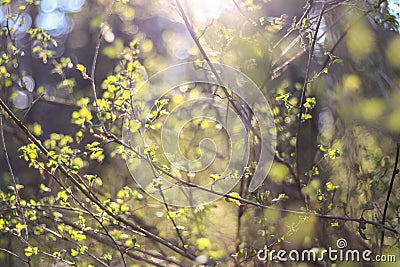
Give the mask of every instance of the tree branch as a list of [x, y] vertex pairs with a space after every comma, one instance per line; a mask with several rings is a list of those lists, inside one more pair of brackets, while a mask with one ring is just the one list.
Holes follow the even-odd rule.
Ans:
[[[28, 242], [29, 240], [29, 236], [26, 219], [25, 216], [23, 207], [21, 205], [21, 200], [14, 173], [12, 168], [7, 149], [4, 136], [3, 123], [3, 114], [0, 114], [0, 136], [3, 147], [3, 150], [10, 174], [12, 179], [14, 191], [16, 198], [16, 203], [18, 210], [18, 212], [21, 217], [22, 222], [25, 227], [23, 230], [24, 232], [25, 237], [25, 241]], [[27, 262], [30, 267], [31, 265], [31, 261], [30, 257], [26, 257], [28, 258]]]
[[301, 181], [300, 166], [299, 161], [300, 157], [299, 144], [299, 138], [301, 129], [302, 117], [305, 111], [304, 103], [306, 94], [308, 88], [309, 80], [310, 80], [311, 64], [312, 58], [314, 54], [315, 45], [317, 40], [318, 33], [324, 13], [325, 7], [325, 3], [322, 7], [317, 23], [309, 53], [305, 78], [305, 81], [302, 89], [302, 93], [300, 98], [299, 105], [300, 112], [299, 112], [297, 128], [296, 135], [296, 145], [295, 149], [296, 159], [297, 177], [297, 181], [296, 181], [299, 192], [301, 192]]
[[[398, 163], [399, 161], [400, 145], [398, 142], [396, 152], [396, 157], [393, 170], [391, 179], [384, 208], [382, 217], [382, 221], [381, 224], [385, 226], [387, 211], [391, 193], [393, 189], [393, 186], [396, 175], [399, 174]], [[382, 251], [384, 244], [385, 233], [384, 228], [382, 231], [380, 243], [380, 250]]]

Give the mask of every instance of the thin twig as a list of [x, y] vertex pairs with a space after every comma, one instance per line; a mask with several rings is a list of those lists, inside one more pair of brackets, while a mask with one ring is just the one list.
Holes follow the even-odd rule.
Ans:
[[[119, 247], [117, 243], [113, 237], [111, 235], [108, 230], [100, 219], [91, 212], [77, 197], [72, 194], [70, 194], [71, 196], [74, 200], [77, 203], [87, 212], [97, 221], [104, 231], [106, 236], [108, 236], [115, 245], [120, 254], [121, 254], [123, 262], [125, 265], [125, 267], [126, 267], [126, 262], [124, 256], [124, 252]], [[64, 191], [67, 191], [67, 189], [57, 178], [54, 174], [46, 169], [47, 168], [42, 167], [42, 171], [43, 170], [53, 178], [60, 186]]]
[[[64, 219], [62, 219], [63, 223], [81, 231], [85, 232], [85, 234], [98, 241], [108, 246], [116, 248], [116, 244], [112, 243], [107, 239], [103, 238], [95, 233], [95, 232], [91, 230], [89, 231], [83, 229], [76, 224], [75, 224]], [[124, 253], [130, 257], [137, 260], [148, 263], [155, 266], [160, 266], [160, 267], [164, 266], [148, 259], [133, 253], [129, 251], [125, 247]], [[173, 261], [161, 256], [161, 255], [154, 254], [153, 256], [168, 262], [173, 263], [179, 266], [182, 266]], [[123, 247], [123, 243], [122, 245], [121, 242], [117, 242], [117, 245]]]
[[[100, 31], [97, 40], [91, 68], [91, 73], [89, 79], [91, 83], [93, 95], [95, 100], [95, 102], [97, 109], [97, 116], [100, 124], [101, 122], [101, 108], [99, 104], [98, 105], [98, 101], [95, 78], [96, 68], [96, 66], [97, 62], [99, 53], [102, 40], [105, 33], [108, 29], [101, 29]], [[113, 0], [109, 8], [107, 15], [107, 19], [106, 21], [109, 19], [112, 14], [113, 8], [114, 8], [115, 0]], [[104, 131], [105, 128], [104, 125], [102, 125]]]
[[[75, 213], [78, 215], [84, 214], [88, 215], [93, 216], [93, 215], [106, 221], [112, 224], [114, 223], [112, 219], [105, 217], [103, 217], [99, 214], [92, 214], [86, 210], [82, 210], [77, 208], [57, 205], [39, 204], [41, 205], [35, 204], [37, 205], [32, 205], [27, 207], [27, 209], [37, 210], [44, 212], [55, 209], [60, 211], [66, 211]], [[128, 250], [134, 250], [152, 257], [157, 258], [176, 265], [183, 267], [185, 267], [185, 265], [179, 263], [160, 254], [159, 254], [141, 249], [138, 247], [133, 247]], [[130, 229], [122, 225], [118, 224], [114, 224], [113, 226], [117, 226], [123, 230], [129, 231], [135, 234], [139, 233]], [[78, 229], [83, 231], [91, 237], [95, 236], [95, 233], [84, 229]], [[4, 211], [14, 210], [16, 208], [9, 208], [1, 210]], [[59, 235], [53, 231], [49, 229], [43, 229], [47, 231], [51, 231], [55, 235]], [[129, 256], [131, 256], [127, 252], [128, 248], [124, 248], [124, 252]], [[97, 241], [103, 242], [106, 239], [102, 238], [102, 239]], [[73, 223], [72, 227], [77, 227], [77, 225]], [[62, 237], [63, 239], [67, 239], [66, 237]], [[64, 215], [63, 217], [69, 217]], [[107, 244], [111, 244], [109, 241]], [[115, 247], [115, 243], [114, 245], [113, 247]]]
[[[50, 229], [44, 226], [40, 226], [44, 231], [50, 234], [51, 234], [57, 238], [59, 238], [71, 243], [72, 243], [80, 248], [83, 246], [78, 242], [73, 240]], [[85, 250], [85, 252], [84, 253], [95, 260], [100, 264], [107, 267], [110, 266], [93, 254], [88, 251], [90, 250]], [[37, 227], [38, 226], [40, 225], [36, 223]]]
[[11, 255], [15, 257], [21, 261], [26, 263], [30, 265], [29, 261], [24, 259], [20, 256], [11, 251], [8, 250], [0, 247], [0, 251], [2, 251]]
[[[184, 249], [157, 235], [156, 235], [140, 226], [132, 223], [120, 216], [114, 213], [107, 208], [96, 196], [93, 192], [87, 190], [74, 176], [64, 164], [60, 164], [58, 168], [79, 190], [97, 206], [101, 209], [105, 211], [111, 217], [134, 230], [143, 234], [149, 238], [155, 241], [188, 258], [189, 259], [193, 260], [197, 257], [194, 254]], [[48, 154], [48, 151], [42, 144], [27, 128], [22, 122], [11, 110], [0, 97], [0, 106], [11, 118], [18, 127], [23, 131], [30, 141], [34, 143], [37, 147], [46, 157], [51, 158]], [[80, 180], [84, 179], [77, 174], [75, 174]], [[117, 140], [119, 139], [115, 137]]]
[[263, 32], [259, 29], [259, 25], [250, 17], [245, 14], [239, 5], [235, 0], [232, 0], [235, 6], [239, 12], [242, 17], [243, 17], [250, 23], [254, 26], [258, 34], [267, 42], [268, 46], [268, 47], [269, 52], [273, 52], [272, 51], [273, 46], [269, 38], [266, 37]]
[[297, 177], [297, 181], [296, 181], [299, 192], [301, 191], [301, 179], [299, 159], [300, 159], [299, 142], [300, 131], [301, 131], [302, 116], [305, 110], [304, 105], [305, 98], [308, 87], [310, 76], [312, 58], [314, 54], [315, 45], [317, 40], [318, 33], [321, 23], [323, 15], [324, 15], [325, 5], [323, 5], [317, 22], [316, 27], [314, 34], [312, 43], [310, 48], [309, 55], [308, 59], [304, 85], [303, 85], [301, 97], [299, 102], [299, 106], [300, 112], [299, 112], [297, 128], [296, 137], [296, 159]]
[[25, 121], [26, 118], [29, 113], [33, 107], [36, 103], [38, 101], [45, 95], [45, 93], [41, 93], [43, 94], [40, 94], [37, 98], [33, 100], [28, 109], [25, 113], [22, 119], [22, 121]]
[[[382, 221], [381, 224], [385, 226], [387, 211], [391, 193], [393, 189], [393, 186], [396, 175], [399, 174], [398, 164], [399, 158], [400, 149], [400, 145], [398, 142], [396, 152], [396, 157], [395, 161], [392, 175], [386, 199], [382, 217]], [[383, 229], [382, 231], [380, 243], [380, 250], [382, 251], [383, 248], [385, 235], [385, 231]]]
[[[16, 198], [16, 204], [18, 209], [18, 213], [20, 214], [22, 222], [24, 226], [24, 230], [25, 240], [27, 243], [29, 240], [29, 235], [25, 216], [23, 207], [21, 205], [21, 200], [14, 173], [12, 168], [7, 149], [4, 136], [3, 125], [3, 116], [4, 115], [0, 114], [0, 136], [3, 147], [3, 150], [10, 174], [12, 179], [13, 185], [14, 190]], [[29, 256], [26, 258], [28, 258], [27, 262], [30, 267], [31, 265], [31, 260]]]
[[321, 70], [322, 70], [327, 67], [330, 59], [329, 55], [333, 53], [337, 47], [344, 39], [344, 37], [346, 37], [351, 28], [358, 23], [364, 18], [368, 15], [373, 11], [378, 8], [382, 3], [386, 1], [387, 0], [380, 0], [378, 4], [374, 6], [374, 9], [371, 9], [365, 12], [355, 20], [355, 22], [351, 24], [347, 27], [339, 38], [330, 50], [322, 66]]
[[[99, 104], [98, 103], [98, 99], [96, 89], [95, 76], [96, 70], [96, 66], [101, 44], [104, 34], [106, 30], [105, 29], [101, 29], [99, 34], [98, 37], [94, 54], [92, 62], [90, 80], [97, 110], [97, 114], [99, 122], [100, 124], [101, 122], [101, 108]], [[109, 236], [111, 240], [112, 240], [120, 254], [122, 261], [124, 266], [127, 267], [127, 266], [123, 251], [120, 249], [118, 245], [114, 239], [109, 233], [108, 231], [99, 219], [95, 218], [106, 232], [107, 236]], [[107, 15], [107, 20], [109, 19], [112, 14], [113, 8], [114, 8], [115, 0], [113, 0], [109, 8]], [[104, 125], [102, 125], [103, 129], [105, 129]]]
[[224, 93], [228, 97], [228, 101], [232, 104], [232, 106], [237, 113], [245, 124], [246, 124], [247, 128], [251, 130], [258, 138], [260, 138], [259, 134], [250, 123], [251, 120], [246, 116], [232, 99], [231, 95], [225, 87], [218, 73], [203, 47], [200, 43], [198, 39], [197, 35], [189, 21], [189, 20], [183, 8], [180, 0], [175, 0], [176, 4], [183, 19], [186, 27], [189, 33], [196, 45], [205, 61], [206, 61], [211, 71], [214, 75], [218, 83], [221, 87]]
[[312, 2], [314, 1], [310, 0], [308, 0], [304, 8], [305, 10], [305, 12], [303, 12], [302, 16], [296, 24], [295, 27], [293, 27], [279, 40], [278, 41], [273, 47], [273, 49], [274, 49], [279, 46], [281, 42], [285, 39], [294, 31], [300, 26], [303, 20], [310, 12], [313, 6]]
[[73, 262], [67, 260], [61, 257], [56, 254], [49, 253], [44, 251], [40, 251], [40, 249], [38, 252], [49, 257], [62, 262], [69, 265], [70, 266], [75, 266], [77, 265]]
[[173, 217], [172, 217], [170, 213], [170, 209], [168, 204], [165, 198], [165, 196], [161, 188], [161, 186], [158, 186], [158, 187], [160, 194], [162, 197], [164, 205], [167, 211], [167, 218], [169, 218], [182, 244], [182, 247], [186, 248], [185, 243], [185, 242], [182, 235], [179, 230], [178, 226], [175, 221]]
[[279, 163], [284, 165], [287, 168], [294, 179], [297, 179], [297, 175], [296, 175], [295, 171], [292, 166], [289, 162], [287, 162], [283, 159], [277, 154], [276, 153], [274, 160]]
[[[246, 204], [251, 205], [255, 207], [266, 209], [276, 210], [284, 213], [288, 213], [303, 216], [309, 216], [327, 219], [337, 220], [350, 221], [361, 223], [369, 224], [373, 225], [377, 227], [382, 227], [396, 234], [400, 234], [398, 231], [390, 227], [383, 225], [378, 222], [365, 220], [358, 218], [354, 218], [342, 216], [338, 216], [322, 214], [306, 212], [297, 211], [279, 208], [269, 206], [265, 205], [246, 199], [239, 197], [232, 196], [231, 194], [218, 192], [208, 188], [186, 181], [175, 176], [158, 165], [153, 163], [153, 165], [156, 169], [180, 183], [189, 187], [196, 188], [204, 191], [210, 193], [223, 197], [238, 201], [242, 204]], [[120, 140], [114, 136], [113, 141], [136, 153], [136, 150]], [[141, 157], [140, 154], [141, 153], [137, 154]], [[109, 136], [110, 138], [113, 136]]]
[[206, 24], [206, 26], [202, 32], [197, 38], [199, 40], [204, 36], [208, 29], [208, 28], [212, 26], [215, 20], [214, 18], [207, 26]]

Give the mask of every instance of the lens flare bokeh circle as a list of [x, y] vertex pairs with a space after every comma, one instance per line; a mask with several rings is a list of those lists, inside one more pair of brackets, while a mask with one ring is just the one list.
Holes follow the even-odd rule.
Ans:
[[250, 144], [257, 143], [257, 157], [251, 177], [247, 177], [248, 189], [251, 192], [257, 189], [266, 178], [274, 159], [276, 134], [272, 112], [266, 98], [252, 80], [240, 71], [226, 65], [215, 63], [211, 64], [194, 62], [189, 62], [170, 67], [152, 76], [132, 93], [132, 104], [125, 117], [122, 132], [127, 157], [126, 162], [131, 174], [140, 187], [157, 200], [176, 206], [197, 206], [212, 202], [231, 191], [242, 178], [247, 167], [252, 163], [250, 159], [253, 151]]

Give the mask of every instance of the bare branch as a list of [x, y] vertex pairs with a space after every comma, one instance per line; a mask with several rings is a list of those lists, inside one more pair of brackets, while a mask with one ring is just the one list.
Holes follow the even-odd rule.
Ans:
[[[392, 177], [390, 183], [384, 208], [382, 217], [382, 221], [381, 224], [385, 226], [387, 211], [388, 207], [391, 193], [393, 189], [393, 186], [396, 175], [399, 174], [398, 164], [399, 160], [400, 149], [400, 145], [398, 142], [396, 152], [396, 157], [392, 174]], [[383, 229], [382, 231], [380, 243], [380, 247], [381, 251], [382, 251], [384, 244], [385, 232]]]

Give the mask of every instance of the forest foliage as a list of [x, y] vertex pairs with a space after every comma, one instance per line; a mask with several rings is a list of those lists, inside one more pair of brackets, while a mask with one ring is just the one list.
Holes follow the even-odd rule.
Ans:
[[[398, 170], [400, 134], [400, 62], [399, 7], [396, 1], [298, 0], [230, 0], [222, 1], [202, 0], [88, 0], [64, 1], [2, 0], [0, 8], [0, 244], [0, 266], [270, 266], [257, 258], [257, 252], [266, 246], [270, 249], [312, 249], [318, 252], [336, 245], [337, 239], [344, 238], [348, 243], [348, 248], [360, 250], [370, 249], [376, 255], [395, 255], [400, 261], [400, 194]], [[147, 81], [170, 66], [187, 62], [217, 79], [221, 73], [213, 70], [213, 65], [222, 64], [235, 68], [251, 79], [268, 102], [269, 107], [259, 107], [273, 118], [273, 163], [263, 184], [254, 191], [248, 189], [262, 155], [261, 127], [268, 117], [256, 118], [255, 109], [228, 87], [198, 82], [183, 84], [162, 95], [149, 107], [141, 107], [141, 100], [155, 93]], [[186, 102], [191, 109], [184, 114], [192, 119], [183, 125], [177, 143], [183, 155], [193, 161], [207, 154], [206, 138], [213, 139], [218, 148], [213, 164], [200, 174], [176, 167], [171, 161], [174, 156], [163, 151], [162, 129], [167, 122], [178, 125], [178, 120], [170, 115]], [[234, 151], [231, 136], [216, 121], [203, 119], [199, 115], [228, 117], [204, 104], [197, 106], [191, 101], [211, 97], [235, 111], [245, 130], [245, 143], [249, 146], [247, 164], [239, 171], [223, 175], [223, 166], [228, 166], [233, 154], [240, 155], [246, 151]], [[213, 194], [219, 200], [194, 206], [170, 205], [163, 193], [165, 181], [201, 190], [204, 185], [212, 185], [206, 194]], [[230, 192], [215, 191], [212, 186], [229, 179], [236, 183]], [[137, 178], [130, 175], [147, 164], [154, 167]], [[124, 130], [140, 134], [143, 140], [124, 138]], [[365, 262], [347, 262], [335, 266], [367, 266]], [[315, 262], [292, 262], [293, 266], [317, 266]], [[147, 109], [149, 115], [140, 120], [135, 110], [143, 111]], [[377, 266], [397, 266], [396, 263], [373, 263]], [[334, 262], [324, 259], [325, 266], [334, 266]], [[273, 262], [271, 266], [284, 266], [284, 262]]]

